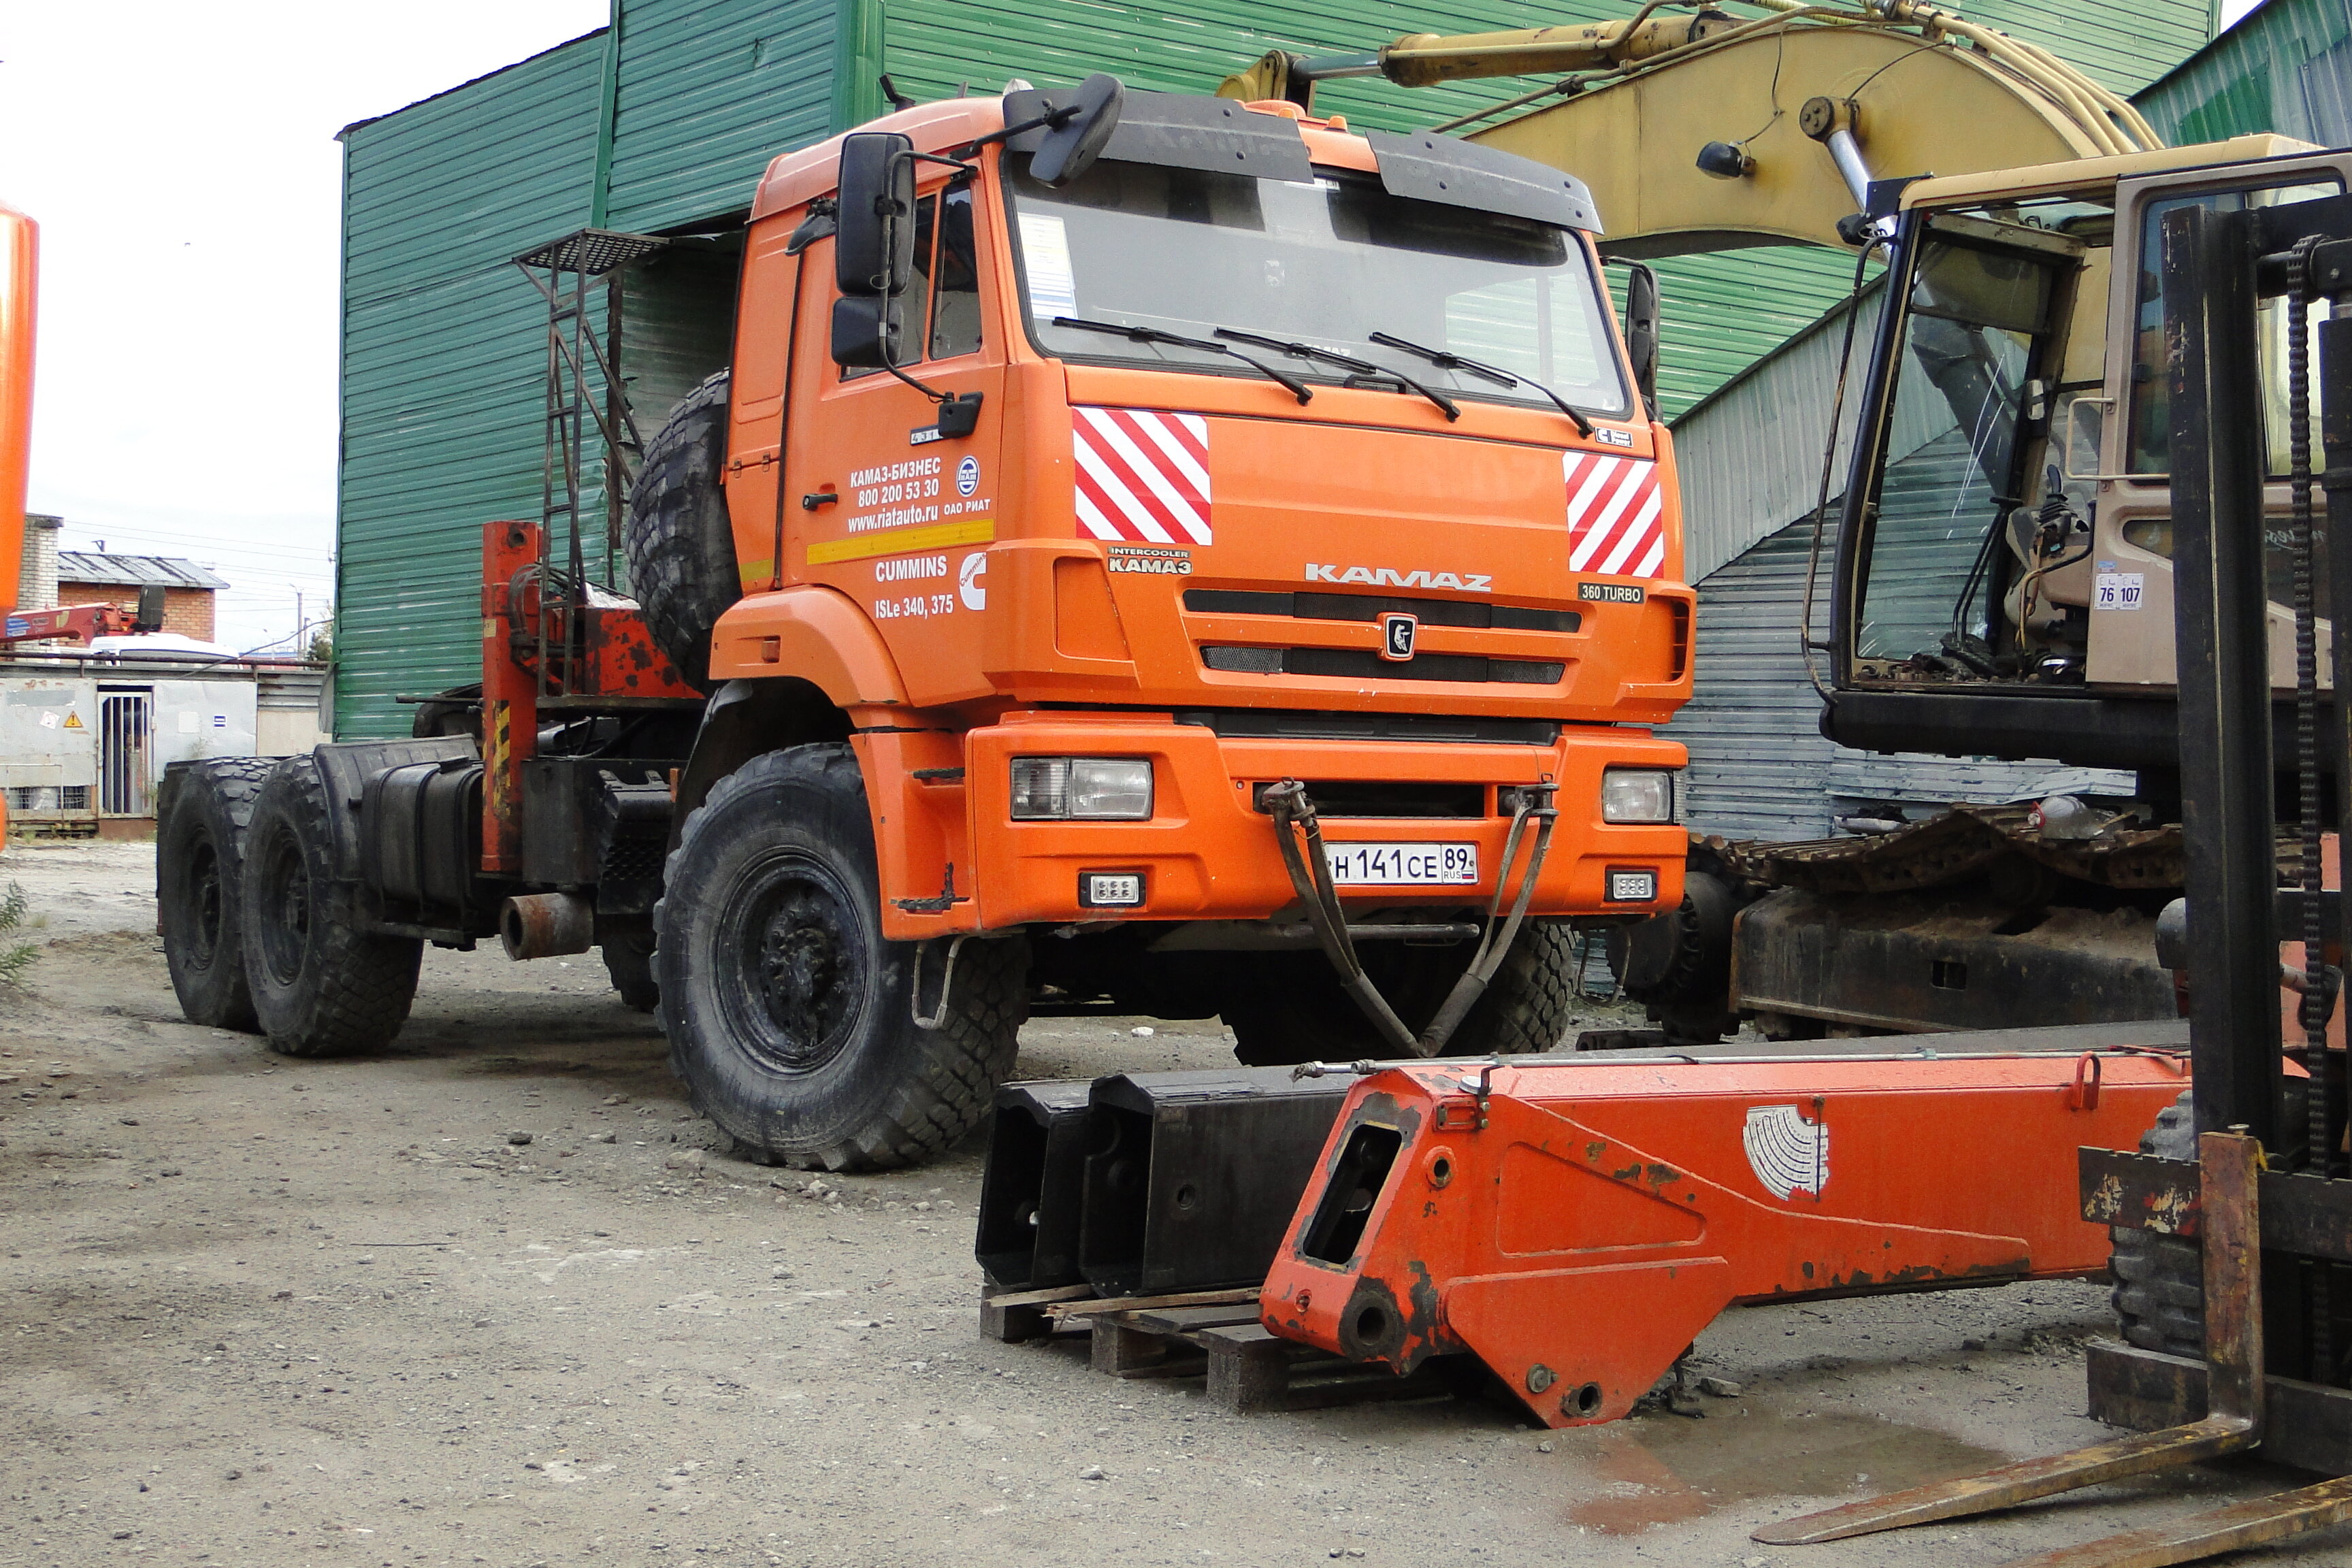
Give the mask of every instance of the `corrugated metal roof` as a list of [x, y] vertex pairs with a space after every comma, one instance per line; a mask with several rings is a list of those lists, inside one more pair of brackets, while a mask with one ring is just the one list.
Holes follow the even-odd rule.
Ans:
[[110, 585], [162, 585], [172, 588], [218, 590], [231, 585], [205, 567], [186, 559], [106, 552], [59, 551], [58, 554], [58, 582]]
[[2273, 132], [2332, 147], [2352, 143], [2352, 6], [2344, 0], [2268, 0], [2140, 97], [2138, 105], [2160, 132], [2178, 143], [2216, 140], [2248, 132]]

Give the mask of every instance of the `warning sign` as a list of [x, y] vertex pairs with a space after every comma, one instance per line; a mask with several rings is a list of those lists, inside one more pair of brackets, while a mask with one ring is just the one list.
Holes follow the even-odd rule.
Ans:
[[77, 712], [68, 711], [63, 722], [62, 728], [68, 730], [80, 730], [85, 728]]

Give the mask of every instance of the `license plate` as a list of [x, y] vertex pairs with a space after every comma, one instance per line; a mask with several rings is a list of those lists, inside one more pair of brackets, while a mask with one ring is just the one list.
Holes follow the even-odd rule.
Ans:
[[1470, 843], [1327, 843], [1325, 848], [1334, 885], [1465, 885], [1478, 882], [1477, 846]]

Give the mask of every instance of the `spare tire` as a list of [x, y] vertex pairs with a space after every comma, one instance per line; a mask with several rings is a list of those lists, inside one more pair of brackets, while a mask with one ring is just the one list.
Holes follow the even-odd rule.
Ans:
[[648, 447], [631, 492], [625, 536], [631, 590], [641, 606], [652, 638], [688, 683], [708, 690], [710, 637], [718, 617], [741, 595], [734, 541], [723, 485], [730, 401], [730, 373], [722, 371], [706, 379], [679, 403]]

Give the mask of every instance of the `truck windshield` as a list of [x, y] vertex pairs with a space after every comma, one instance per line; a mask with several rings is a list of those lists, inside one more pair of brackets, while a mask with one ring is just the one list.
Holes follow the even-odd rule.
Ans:
[[[1059, 190], [1027, 179], [1025, 158], [1006, 159], [1024, 299], [1033, 342], [1049, 354], [1224, 374], [1253, 374], [1214, 351], [1055, 325], [1056, 318], [1087, 318], [1208, 341], [1220, 327], [1314, 346], [1397, 371], [1451, 397], [1553, 408], [1538, 382], [1593, 415], [1622, 416], [1630, 406], [1605, 313], [1605, 300], [1585, 248], [1565, 231], [1538, 222], [1391, 196], [1373, 178], [1336, 173], [1297, 184], [1106, 160]], [[1445, 369], [1371, 339], [1376, 331], [1450, 352], [1527, 379], [1511, 388], [1464, 369]], [[1369, 373], [1291, 358], [1283, 366], [1307, 382], [1366, 384]]]

